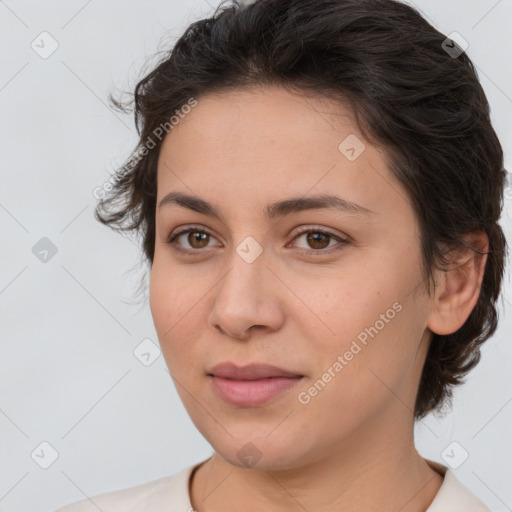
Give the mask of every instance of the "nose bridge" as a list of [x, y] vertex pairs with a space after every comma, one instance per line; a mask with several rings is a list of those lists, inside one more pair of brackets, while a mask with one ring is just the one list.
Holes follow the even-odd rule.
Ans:
[[261, 289], [265, 279], [269, 277], [266, 274], [272, 275], [265, 266], [268, 264], [267, 255], [262, 246], [252, 237], [247, 237], [235, 247], [229, 261], [229, 271], [220, 284], [221, 288], [227, 290], [228, 298], [236, 299], [239, 293], [247, 300], [253, 300]]
[[247, 237], [234, 249], [228, 264], [229, 269], [219, 283], [212, 308], [210, 320], [213, 325], [234, 336], [245, 337], [248, 329], [254, 325], [276, 328], [279, 320], [279, 309], [272, 297], [275, 286], [267, 282], [276, 278], [267, 267], [269, 263], [266, 253], [258, 242], [251, 237]]

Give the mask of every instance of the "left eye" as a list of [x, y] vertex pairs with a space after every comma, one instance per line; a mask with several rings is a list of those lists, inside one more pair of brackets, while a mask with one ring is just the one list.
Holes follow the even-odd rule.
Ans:
[[327, 231], [322, 230], [318, 229], [309, 229], [311, 230], [306, 230], [300, 233], [294, 237], [294, 240], [299, 239], [305, 236], [305, 240], [308, 245], [312, 250], [307, 247], [302, 247], [309, 252], [320, 252], [325, 249], [337, 244], [335, 243], [330, 246], [329, 245], [330, 242], [335, 241], [344, 245], [348, 243], [348, 241], [343, 239], [342, 238]]

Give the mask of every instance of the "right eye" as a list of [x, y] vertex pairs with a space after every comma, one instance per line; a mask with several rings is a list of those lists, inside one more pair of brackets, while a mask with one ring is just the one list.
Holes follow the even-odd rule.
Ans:
[[[213, 235], [202, 228], [197, 228], [188, 226], [188, 227], [170, 235], [166, 242], [172, 246], [174, 250], [178, 252], [192, 255], [195, 253], [199, 252], [206, 247], [208, 247], [208, 243]], [[182, 239], [187, 243], [188, 243], [190, 248], [183, 248]]]

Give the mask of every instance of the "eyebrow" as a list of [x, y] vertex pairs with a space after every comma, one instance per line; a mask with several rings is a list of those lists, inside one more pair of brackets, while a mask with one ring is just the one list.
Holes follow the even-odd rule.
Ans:
[[[348, 213], [363, 215], [371, 214], [375, 214], [375, 212], [357, 204], [333, 195], [325, 194], [311, 196], [304, 196], [294, 197], [267, 205], [264, 210], [264, 213], [268, 219], [272, 219], [285, 216], [294, 213], [314, 209], [334, 209]], [[216, 206], [209, 202], [199, 197], [174, 191], [167, 194], [160, 202], [158, 208], [174, 204], [198, 213], [224, 220]]]

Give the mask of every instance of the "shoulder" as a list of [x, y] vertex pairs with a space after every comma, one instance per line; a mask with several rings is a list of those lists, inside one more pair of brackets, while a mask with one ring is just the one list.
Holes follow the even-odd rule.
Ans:
[[73, 503], [58, 509], [54, 512], [98, 512], [98, 510], [105, 512], [159, 512], [167, 505], [169, 511], [178, 510], [182, 512], [187, 512], [191, 508], [188, 488], [188, 484], [191, 473], [198, 464], [188, 467], [172, 475], [131, 487], [104, 493]]
[[444, 480], [436, 496], [426, 512], [491, 512], [480, 499], [459, 481], [451, 470], [443, 466], [444, 471]]

